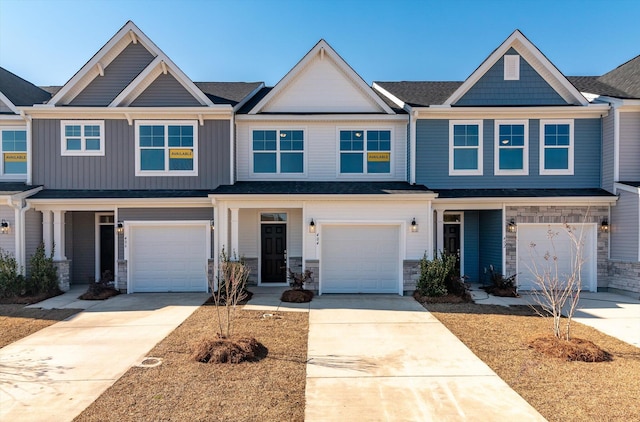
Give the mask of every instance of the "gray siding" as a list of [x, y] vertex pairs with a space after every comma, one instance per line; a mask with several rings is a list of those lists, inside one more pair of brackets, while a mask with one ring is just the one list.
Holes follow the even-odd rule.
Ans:
[[640, 112], [621, 112], [620, 117], [620, 181], [640, 181]]
[[140, 43], [135, 44], [131, 43], [104, 69], [104, 76], [98, 76], [78, 95], [70, 102], [70, 105], [77, 106], [107, 106], [133, 79], [141, 73], [155, 57]]
[[154, 82], [131, 103], [131, 106], [197, 106], [201, 105], [199, 101], [194, 98], [171, 74], [160, 74]]
[[215, 189], [219, 184], [229, 184], [230, 162], [230, 124], [228, 120], [205, 121], [204, 126], [198, 126], [198, 176], [148, 177], [135, 177], [135, 125], [130, 126], [126, 120], [105, 120], [105, 156], [93, 157], [80, 157], [60, 156], [60, 120], [33, 120], [33, 184], [43, 185], [48, 189]]
[[449, 156], [449, 120], [437, 119], [439, 120], [418, 120], [416, 140], [416, 182], [434, 189], [473, 188], [576, 188], [599, 187], [601, 182], [600, 172], [601, 146], [601, 119], [574, 119], [575, 153], [574, 151], [574, 175], [539, 175], [539, 120], [529, 120], [529, 174], [520, 176], [494, 176], [494, 120], [483, 120], [483, 176], [449, 176], [448, 164]]
[[13, 207], [2, 205], [0, 208], [0, 220], [4, 220], [8, 222], [10, 228], [10, 232], [6, 234], [0, 234], [0, 248], [5, 251], [9, 252], [15, 257], [16, 253], [15, 248], [15, 212]]
[[[567, 103], [529, 64], [521, 55], [520, 60], [520, 80], [504, 80], [504, 58], [500, 58], [455, 104], [459, 106], [489, 105], [493, 106], [502, 105], [566, 105]], [[511, 55], [518, 54], [514, 49], [510, 49], [506, 54]]]
[[479, 229], [479, 216], [477, 211], [464, 211], [464, 275], [469, 276], [468, 282], [479, 282], [479, 250], [480, 246]]
[[602, 147], [602, 188], [610, 192], [613, 192], [614, 173], [614, 122], [615, 120], [614, 113], [611, 113], [602, 119], [603, 134]]
[[25, 254], [26, 260], [25, 264], [26, 268], [26, 275], [29, 276], [30, 272], [29, 263], [31, 258], [42, 241], [42, 213], [31, 209], [25, 212]]
[[618, 190], [619, 198], [615, 206], [611, 207], [611, 231], [610, 235], [611, 244], [610, 255], [612, 259], [628, 261], [638, 261], [640, 238], [640, 200], [637, 194], [628, 191]]
[[71, 261], [71, 284], [85, 284], [95, 279], [95, 212], [71, 212], [68, 213], [72, 228], [72, 234], [71, 257], [67, 256]]
[[481, 282], [489, 283], [490, 281], [488, 273], [490, 265], [493, 265], [494, 271], [498, 273], [502, 273], [502, 229], [503, 219], [501, 210], [479, 211], [479, 236], [480, 240], [479, 257], [479, 269]]

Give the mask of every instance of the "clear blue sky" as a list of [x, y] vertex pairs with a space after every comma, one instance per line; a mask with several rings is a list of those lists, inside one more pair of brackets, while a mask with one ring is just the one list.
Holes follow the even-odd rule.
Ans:
[[640, 54], [640, 0], [511, 0], [507, 1], [455, 0], [430, 1], [400, 0], [391, 1], [365, 0], [290, 1], [248, 0], [172, 1], [164, 0], [0, 0], [0, 65], [37, 85], [62, 85], [129, 20], [133, 20], [193, 81], [264, 81], [271, 86], [282, 78], [320, 38], [324, 38], [366, 81], [433, 80], [464, 80], [515, 29], [519, 29], [566, 75], [599, 75]]

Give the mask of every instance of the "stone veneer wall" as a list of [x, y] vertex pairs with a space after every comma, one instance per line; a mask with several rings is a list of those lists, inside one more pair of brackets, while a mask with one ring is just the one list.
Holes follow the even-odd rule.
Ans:
[[53, 264], [57, 269], [57, 272], [59, 280], [59, 289], [65, 292], [70, 289], [70, 278], [71, 260], [62, 260], [60, 261], [54, 261]]
[[257, 285], [258, 283], [259, 266], [258, 265], [258, 257], [254, 258], [242, 258], [245, 264], [250, 270], [249, 277], [247, 283], [249, 285]]
[[117, 270], [118, 290], [122, 293], [127, 293], [127, 285], [128, 265], [127, 260], [123, 259], [118, 259], [117, 264]]
[[[545, 223], [549, 224], [566, 223], [572, 224], [587, 223], [594, 223], [599, 227], [602, 221], [609, 219], [609, 207], [604, 205], [590, 207], [584, 206], [514, 206], [506, 207], [505, 226], [512, 218], [517, 223]], [[609, 234], [601, 232], [598, 228], [597, 233], [597, 267], [598, 287], [607, 287]], [[516, 253], [517, 233], [511, 233], [507, 231], [505, 240], [506, 254], [506, 267], [504, 271], [506, 275], [515, 274], [517, 258]]]
[[420, 276], [420, 260], [403, 260], [403, 295], [412, 295], [416, 288], [416, 284]]
[[312, 279], [306, 282], [304, 288], [307, 290], [311, 290], [317, 293], [319, 289], [319, 260], [305, 260], [305, 269], [312, 272]]
[[608, 265], [608, 269], [609, 281], [608, 288], [612, 289], [621, 290], [627, 292], [640, 293], [640, 262], [628, 262], [616, 260], [609, 260]]

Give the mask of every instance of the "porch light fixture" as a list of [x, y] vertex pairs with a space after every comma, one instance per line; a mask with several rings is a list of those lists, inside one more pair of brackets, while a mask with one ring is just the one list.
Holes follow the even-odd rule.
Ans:
[[124, 227], [122, 222], [118, 222], [117, 225], [117, 234], [120, 235], [124, 234]]
[[609, 231], [609, 226], [608, 219], [607, 221], [606, 219], [602, 221], [600, 228], [601, 232], [606, 233], [610, 232]]
[[414, 217], [411, 222], [411, 225], [410, 229], [412, 233], [414, 233], [418, 232], [418, 225]]
[[211, 220], [210, 221], [210, 227], [212, 231], [215, 229], [215, 223], [213, 219]]
[[315, 223], [313, 219], [312, 218], [309, 224], [309, 233], [314, 233], [316, 232], [316, 228]]
[[515, 233], [517, 230], [517, 226], [514, 219], [510, 219], [512, 220], [508, 223], [507, 228], [508, 232], [513, 233]]
[[9, 222], [4, 219], [2, 219], [0, 225], [0, 232], [3, 234], [8, 234], [10, 229]]

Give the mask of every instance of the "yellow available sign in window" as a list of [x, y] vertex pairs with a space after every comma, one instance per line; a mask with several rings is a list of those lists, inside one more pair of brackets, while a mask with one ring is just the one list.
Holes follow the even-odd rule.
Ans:
[[368, 152], [367, 154], [367, 158], [368, 162], [389, 162], [390, 160], [390, 153], [388, 152]]
[[170, 159], [193, 159], [193, 150], [191, 149], [170, 149]]
[[9, 162], [13, 162], [18, 163], [27, 161], [27, 153], [13, 152], [11, 153], [4, 153], [4, 159], [5, 163]]

